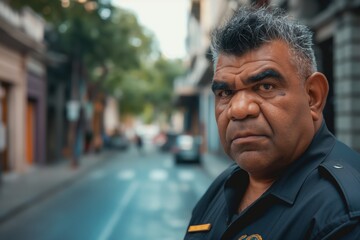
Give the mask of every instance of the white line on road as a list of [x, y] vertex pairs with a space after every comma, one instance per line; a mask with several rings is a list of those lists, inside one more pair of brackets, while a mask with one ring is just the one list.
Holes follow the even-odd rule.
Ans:
[[162, 169], [155, 169], [151, 171], [149, 175], [150, 180], [155, 181], [161, 182], [162, 181], [166, 181], [164, 180], [168, 179], [168, 172], [166, 170]]
[[104, 177], [105, 176], [105, 172], [102, 170], [98, 170], [93, 172], [90, 174], [90, 179], [97, 180]]
[[102, 232], [98, 240], [105, 240], [109, 239], [109, 238], [113, 232], [116, 225], [122, 216], [124, 210], [130, 202], [136, 191], [139, 187], [139, 182], [132, 182], [130, 186], [125, 193], [125, 195], [120, 195], [122, 196], [121, 201], [108, 223], [107, 223], [105, 228]]
[[189, 170], [180, 170], [178, 173], [178, 178], [182, 181], [191, 181], [195, 179], [195, 177], [194, 172], [192, 172]]
[[127, 170], [123, 170], [118, 173], [117, 177], [121, 180], [132, 180], [135, 176], [135, 171], [131, 169], [125, 169]]
[[150, 180], [157, 181], [164, 181], [168, 179], [168, 172], [166, 170], [162, 169], [153, 169], [149, 174], [149, 176]]

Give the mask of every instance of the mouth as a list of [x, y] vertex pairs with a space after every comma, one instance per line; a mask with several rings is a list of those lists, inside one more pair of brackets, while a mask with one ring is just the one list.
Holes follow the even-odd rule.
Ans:
[[234, 144], [238, 145], [239, 144], [244, 144], [255, 143], [263, 140], [267, 138], [266, 137], [265, 135], [257, 134], [238, 134], [231, 138], [231, 143]]

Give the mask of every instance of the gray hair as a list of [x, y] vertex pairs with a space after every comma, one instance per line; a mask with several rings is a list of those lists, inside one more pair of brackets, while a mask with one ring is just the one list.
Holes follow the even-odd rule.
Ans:
[[316, 62], [313, 48], [312, 33], [308, 27], [297, 22], [288, 16], [281, 10], [277, 8], [262, 7], [258, 8], [254, 7], [240, 7], [234, 14], [224, 25], [219, 27], [212, 32], [211, 39], [211, 46], [213, 61], [216, 65], [219, 54], [240, 56], [251, 50], [257, 49], [264, 44], [274, 40], [281, 40], [289, 45], [293, 63], [298, 69], [298, 74], [305, 78], [316, 71]]

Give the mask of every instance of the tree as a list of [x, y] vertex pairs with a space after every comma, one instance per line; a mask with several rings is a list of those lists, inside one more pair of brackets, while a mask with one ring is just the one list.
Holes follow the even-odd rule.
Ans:
[[[171, 108], [173, 84], [174, 79], [183, 72], [182, 63], [178, 60], [168, 60], [162, 57], [156, 48], [153, 35], [139, 24], [135, 16], [126, 10], [114, 7], [106, 0], [96, 0], [86, 2], [70, 0], [55, 1], [39, 0], [28, 0], [25, 4], [29, 6], [48, 21], [50, 28], [46, 35], [46, 40], [50, 51], [60, 52], [68, 56], [68, 61], [63, 67], [63, 75], [69, 74], [66, 78], [72, 78], [78, 86], [83, 81], [97, 82], [100, 88], [108, 94], [121, 97], [122, 101], [120, 105], [122, 113], [139, 114], [146, 109], [153, 109], [148, 119], [153, 119], [156, 112], [162, 111], [169, 112]], [[24, 6], [24, 0], [12, 0], [8, 2], [15, 8], [20, 8]]]

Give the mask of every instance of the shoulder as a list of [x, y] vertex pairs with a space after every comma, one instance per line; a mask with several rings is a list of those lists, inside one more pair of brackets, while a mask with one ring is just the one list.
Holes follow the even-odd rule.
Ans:
[[296, 198], [294, 205], [292, 206], [289, 215], [294, 214], [299, 221], [305, 224], [308, 235], [308, 239], [342, 239], [333, 236], [343, 236], [347, 231], [352, 237], [360, 224], [360, 186], [360, 156], [358, 153], [339, 141], [335, 140], [329, 151], [318, 151], [317, 154], [312, 156], [311, 160], [316, 161], [321, 158], [320, 162], [316, 163], [316, 166], [305, 179], [301, 186]]
[[344, 199], [346, 204], [349, 211], [350, 216], [354, 216], [360, 217], [360, 191], [354, 191], [354, 189], [360, 189], [360, 155], [356, 152], [341, 142], [337, 142], [325, 161], [319, 166], [319, 171], [323, 173], [323, 175], [332, 182], [339, 191]]
[[[326, 219], [321, 220], [318, 218], [317, 220], [323, 223], [322, 227], [318, 226], [317, 238], [313, 239], [322, 239], [330, 236], [330, 238], [334, 236], [344, 236], [345, 232], [349, 233], [352, 237], [351, 232], [355, 232], [359, 233], [360, 213], [360, 191], [357, 190], [360, 189], [360, 155], [356, 152], [341, 142], [337, 141], [331, 152], [329, 153], [324, 162], [321, 163], [318, 170], [322, 179], [329, 183], [332, 187], [323, 189], [323, 196], [327, 196], [325, 200], [323, 197], [323, 203], [328, 210], [326, 215], [320, 214]], [[331, 210], [329, 213], [329, 207]]]

